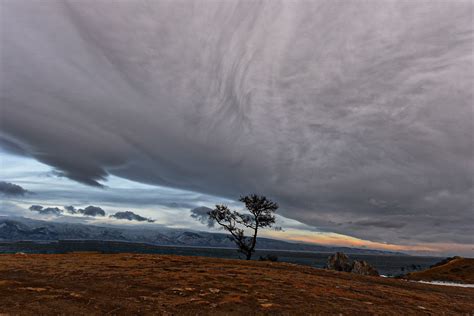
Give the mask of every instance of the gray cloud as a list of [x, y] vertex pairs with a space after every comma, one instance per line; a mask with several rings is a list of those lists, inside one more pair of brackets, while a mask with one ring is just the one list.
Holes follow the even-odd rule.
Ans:
[[43, 206], [39, 205], [31, 205], [29, 208], [29, 210], [34, 211], [41, 211], [43, 208]]
[[101, 208], [96, 206], [88, 206], [84, 209], [78, 209], [76, 212], [85, 216], [90, 216], [95, 217], [100, 216], [104, 216], [106, 215], [105, 211]]
[[358, 221], [353, 223], [349, 223], [358, 226], [367, 227], [367, 226], [371, 227], [386, 228], [401, 228], [407, 225], [405, 224], [407, 223], [390, 221], [370, 220], [364, 220], [362, 221]]
[[68, 206], [64, 206], [64, 208], [68, 213], [73, 214], [77, 214], [78, 212], [78, 211], [74, 206], [70, 205]]
[[29, 192], [20, 186], [9, 182], [1, 181], [0, 182], [0, 194], [6, 195], [9, 196], [22, 196], [24, 195]]
[[114, 214], [109, 216], [109, 217], [119, 219], [125, 219], [131, 221], [138, 221], [142, 222], [144, 221], [152, 223], [154, 220], [147, 218], [141, 216], [130, 211], [126, 211], [122, 212], [117, 212]]
[[134, 1], [112, 6], [110, 1], [84, 1], [88, 3], [45, 1], [40, 3], [2, 2], [2, 75], [5, 79], [1, 91], [2, 119], [0, 129], [10, 148], [50, 165], [63, 175], [80, 182], [98, 186], [111, 174], [141, 182], [181, 188], [231, 198], [251, 192], [265, 194], [279, 202], [282, 215], [322, 229], [387, 242], [445, 241], [474, 243], [466, 232], [474, 229], [473, 201], [474, 155], [472, 114], [473, 86], [473, 1], [386, 1], [382, 7], [375, 2], [283, 1], [202, 2], [181, 6], [169, 1]]
[[63, 212], [64, 211], [56, 207], [50, 207], [44, 208], [43, 206], [39, 205], [33, 205], [28, 208], [32, 211], [37, 212], [42, 215], [53, 215], [58, 216], [62, 215]]
[[207, 207], [201, 206], [203, 207], [198, 207], [190, 210], [191, 214], [190, 216], [203, 224], [207, 225], [209, 227], [213, 227], [215, 226], [215, 222], [211, 219], [209, 218], [208, 213], [213, 210], [212, 209]]
[[[102, 208], [95, 206], [90, 205], [83, 209], [77, 209], [73, 206], [65, 206], [64, 208], [68, 214], [81, 214], [85, 216], [96, 217], [102, 217], [106, 215], [105, 211]], [[62, 215], [65, 211], [57, 207], [51, 207], [45, 208], [40, 205], [31, 205], [29, 210], [36, 212], [43, 215], [46, 214]]]

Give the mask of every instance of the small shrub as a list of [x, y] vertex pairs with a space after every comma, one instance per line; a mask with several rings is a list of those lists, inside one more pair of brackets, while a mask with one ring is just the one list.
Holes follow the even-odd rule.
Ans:
[[267, 261], [276, 262], [278, 261], [278, 257], [275, 255], [267, 254], [269, 255], [264, 256], [260, 256], [259, 261]]

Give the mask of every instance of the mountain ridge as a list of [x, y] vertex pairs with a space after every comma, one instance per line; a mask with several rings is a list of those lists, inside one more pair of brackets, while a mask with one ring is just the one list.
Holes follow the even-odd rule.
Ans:
[[[235, 248], [234, 244], [226, 234], [159, 227], [155, 229], [139, 227], [114, 227], [75, 223], [53, 222], [43, 221], [20, 217], [0, 217], [0, 241], [48, 241], [71, 240], [101, 240], [135, 242], [163, 246], [181, 246], [223, 248]], [[264, 249], [297, 251], [322, 252], [342, 252], [355, 254], [404, 255], [403, 253], [372, 249], [367, 249], [299, 243], [290, 242], [267, 238], [259, 237], [257, 243], [257, 249], [264, 250]]]

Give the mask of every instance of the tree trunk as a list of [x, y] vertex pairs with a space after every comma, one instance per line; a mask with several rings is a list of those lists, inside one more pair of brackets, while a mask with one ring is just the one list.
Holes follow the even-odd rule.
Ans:
[[258, 220], [256, 223], [255, 231], [254, 229], [254, 234], [252, 239], [252, 243], [248, 252], [247, 256], [247, 260], [250, 260], [251, 257], [255, 247], [256, 243], [257, 234], [258, 230]]

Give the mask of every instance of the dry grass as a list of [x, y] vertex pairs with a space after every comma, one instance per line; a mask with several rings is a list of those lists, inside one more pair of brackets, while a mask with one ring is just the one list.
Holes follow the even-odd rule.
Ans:
[[156, 255], [75, 253], [64, 255], [0, 255], [0, 314], [17, 314], [32, 315], [57, 314], [78, 315], [187, 314], [198, 315], [209, 314], [242, 315], [265, 314], [299, 315], [316, 314], [338, 314], [349, 315], [372, 314], [383, 315], [450, 314], [465, 314], [474, 313], [474, 289], [421, 284], [400, 280], [360, 276], [283, 263], [255, 262], [209, 258]]
[[413, 280], [436, 281], [444, 281], [466, 283], [470, 284], [474, 284], [474, 259], [462, 258], [458, 258], [460, 259], [455, 259], [443, 265], [419, 272], [415, 272], [408, 274], [406, 278]]

